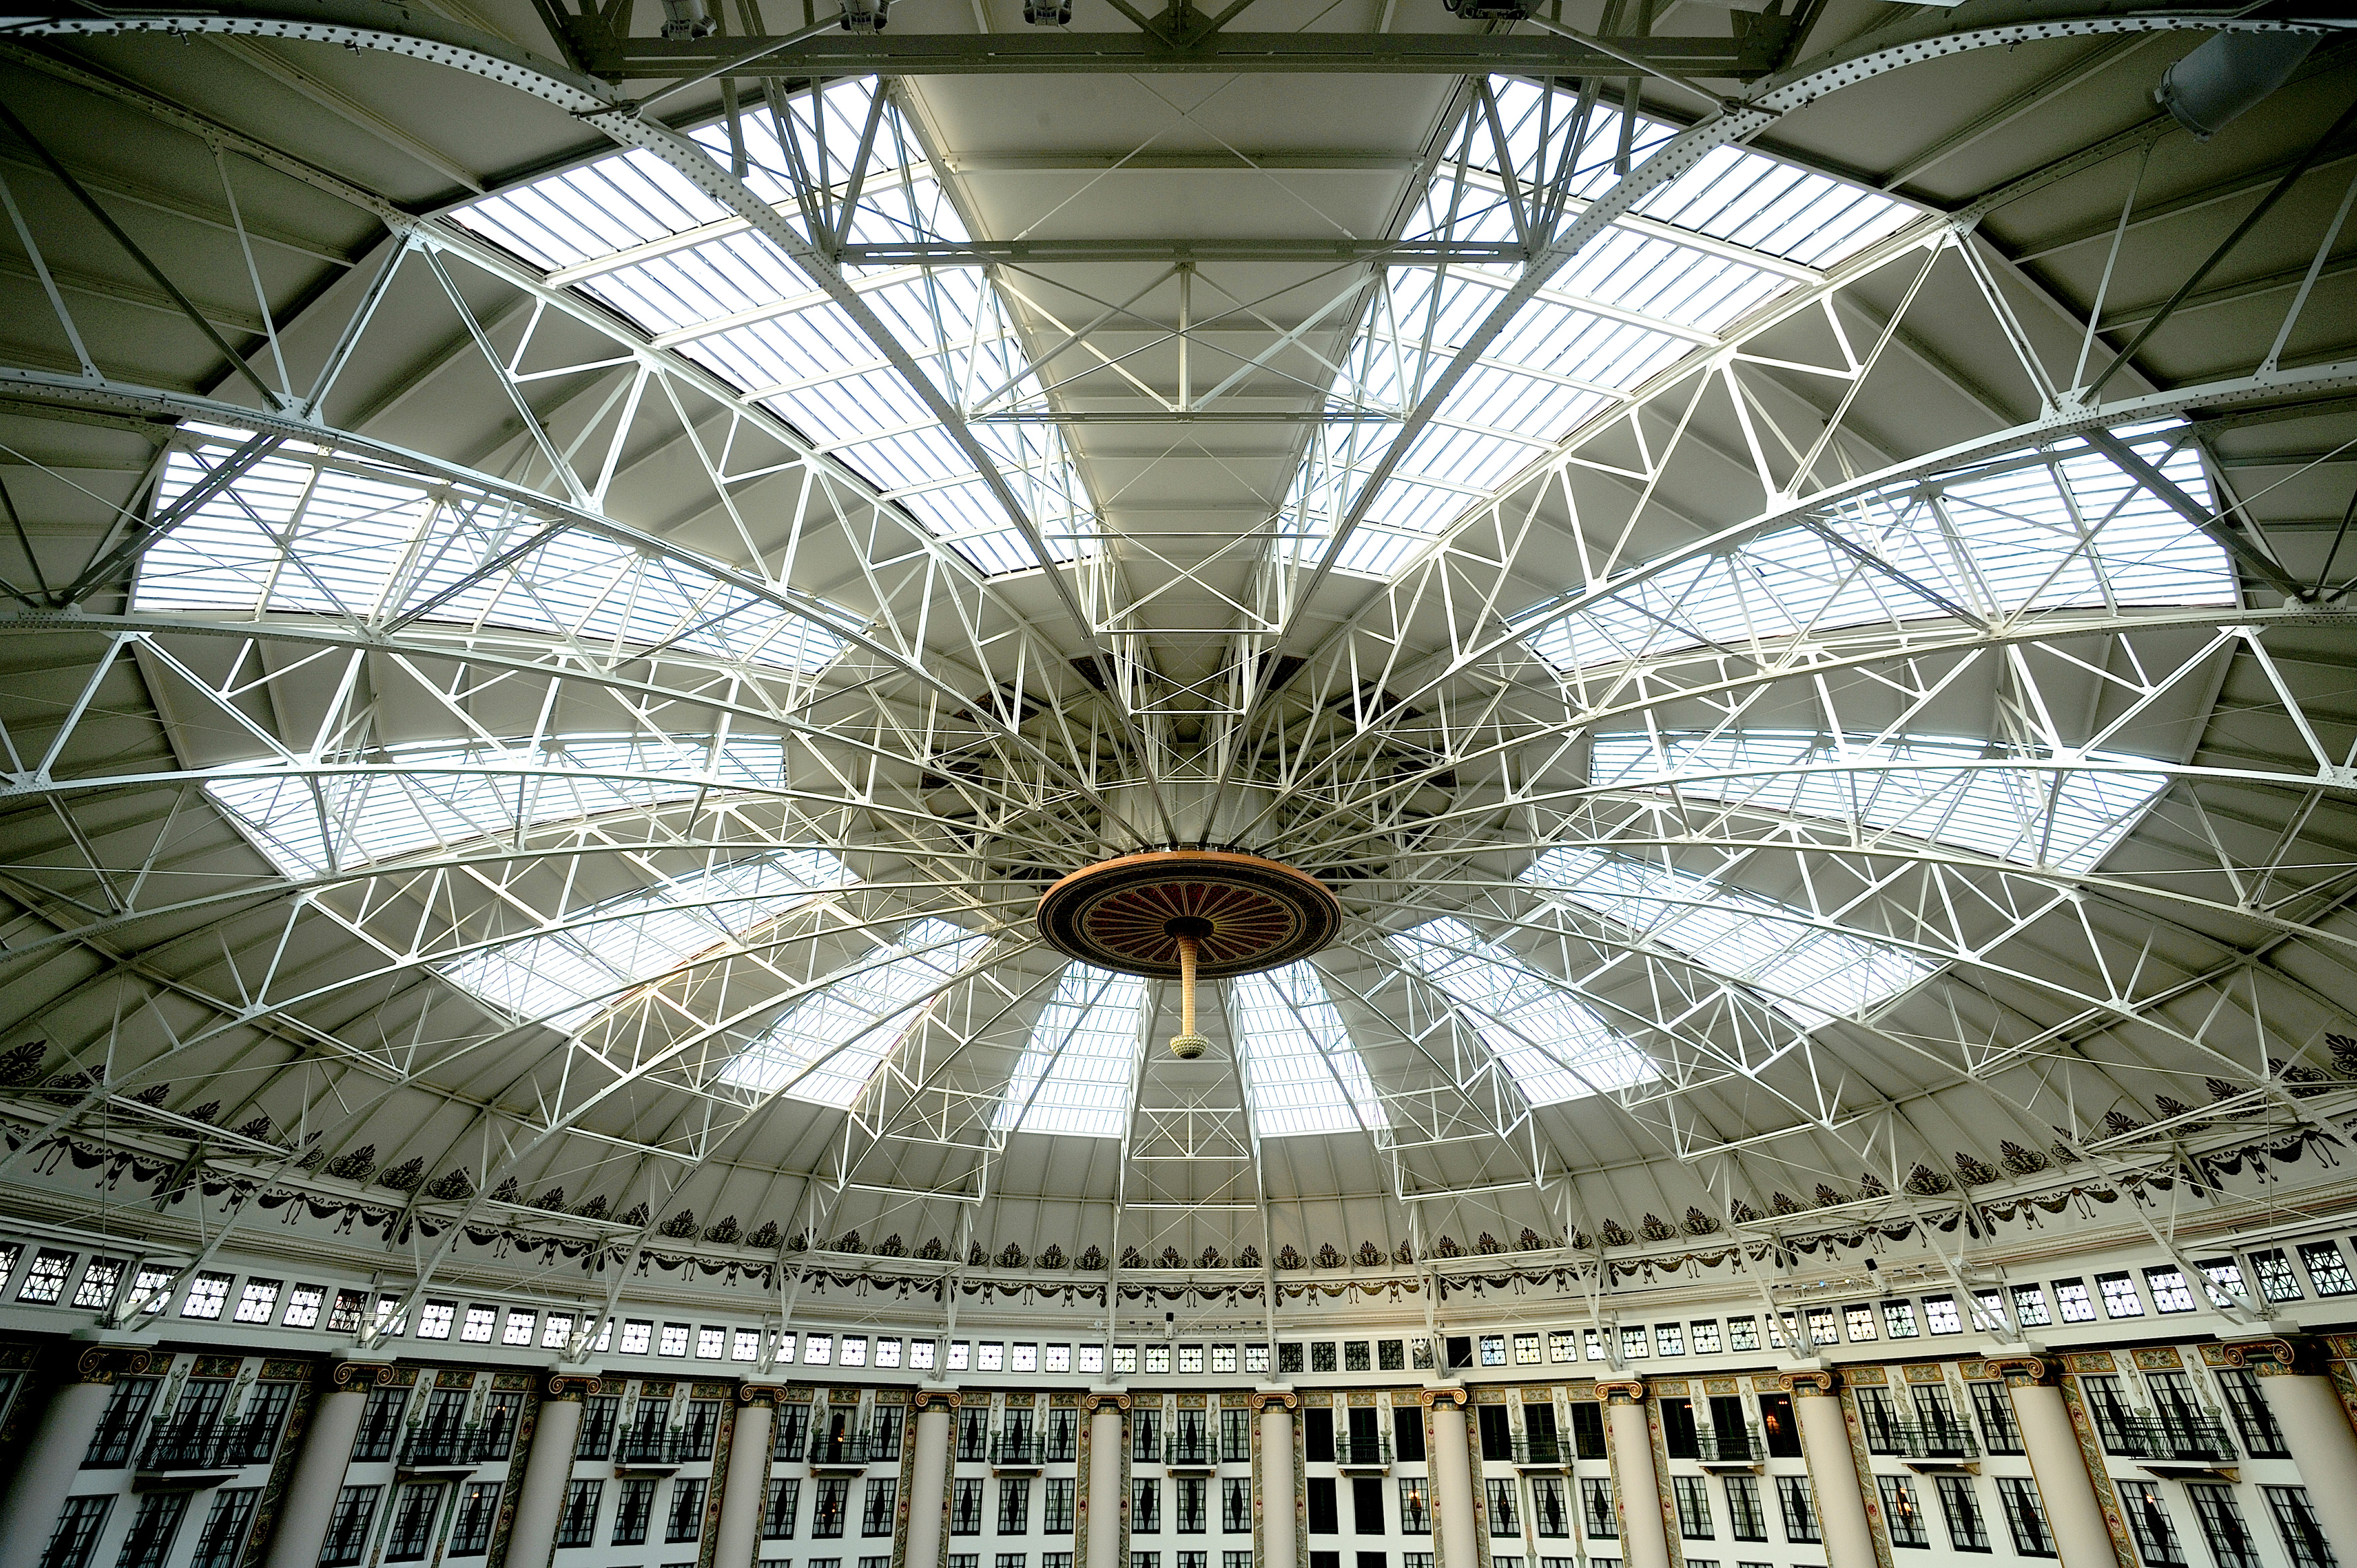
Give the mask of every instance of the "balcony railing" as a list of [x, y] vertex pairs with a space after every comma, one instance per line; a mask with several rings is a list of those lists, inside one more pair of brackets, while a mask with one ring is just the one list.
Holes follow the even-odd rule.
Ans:
[[1018, 1433], [1014, 1434], [1003, 1434], [995, 1436], [991, 1444], [989, 1462], [996, 1469], [1037, 1469], [1044, 1463], [1044, 1445], [1037, 1434]]
[[868, 1443], [865, 1437], [854, 1435], [839, 1436], [823, 1435], [812, 1444], [808, 1462], [814, 1468], [862, 1469], [869, 1462]]
[[402, 1445], [398, 1462], [404, 1466], [458, 1466], [496, 1462], [509, 1457], [513, 1435], [511, 1426], [503, 1422], [485, 1426], [421, 1426], [411, 1430]]
[[1174, 1434], [1165, 1441], [1165, 1464], [1172, 1468], [1208, 1469], [1214, 1467], [1218, 1462], [1216, 1444], [1210, 1437]]
[[1367, 1469], [1388, 1468], [1392, 1462], [1392, 1447], [1388, 1438], [1381, 1434], [1353, 1436], [1344, 1434], [1336, 1438], [1336, 1459], [1340, 1467]]
[[1924, 1460], [1959, 1460], [1978, 1458], [1980, 1452], [1979, 1441], [1969, 1426], [1961, 1422], [1924, 1422], [1867, 1419], [1863, 1424], [1869, 1453]]
[[1739, 1428], [1700, 1426], [1695, 1433], [1697, 1457], [1705, 1463], [1749, 1465], [1763, 1461], [1765, 1455], [1756, 1423], [1746, 1423]]
[[615, 1463], [626, 1466], [661, 1466], [680, 1464], [683, 1457], [681, 1434], [667, 1428], [639, 1427], [625, 1431], [617, 1444]]
[[2114, 1453], [2151, 1461], [2193, 1464], [2215, 1464], [2233, 1461], [2239, 1455], [2223, 1422], [2214, 1417], [2185, 1414], [2162, 1415], [2140, 1413], [2117, 1421], [2117, 1445], [2109, 1445]]
[[136, 1468], [152, 1472], [203, 1470], [234, 1468], [268, 1462], [275, 1447], [279, 1429], [276, 1423], [229, 1422], [167, 1425], [152, 1431], [140, 1453]]
[[1512, 1444], [1512, 1457], [1515, 1464], [1525, 1468], [1559, 1468], [1568, 1465], [1573, 1456], [1570, 1445], [1557, 1435], [1516, 1438]]

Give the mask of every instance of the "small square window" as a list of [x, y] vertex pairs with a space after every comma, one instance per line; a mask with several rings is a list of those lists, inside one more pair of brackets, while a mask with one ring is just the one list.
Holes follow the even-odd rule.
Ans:
[[666, 1322], [662, 1328], [657, 1352], [660, 1357], [684, 1359], [688, 1353], [690, 1342], [690, 1325]]
[[949, 1343], [946, 1354], [946, 1370], [964, 1370], [970, 1368], [972, 1352], [970, 1341], [953, 1341]]
[[1377, 1341], [1378, 1367], [1384, 1370], [1405, 1370], [1407, 1365], [1405, 1341], [1399, 1339], [1385, 1339]]
[[510, 1309], [505, 1314], [500, 1342], [506, 1346], [529, 1347], [533, 1344], [534, 1332], [537, 1323], [537, 1313], [530, 1310]]
[[459, 1337], [465, 1343], [490, 1343], [495, 1336], [498, 1312], [490, 1306], [470, 1305], [465, 1309]]
[[1621, 1356], [1623, 1359], [1644, 1359], [1650, 1356], [1650, 1347], [1646, 1329], [1641, 1326], [1622, 1326], [1620, 1331]]
[[2222, 1307], [2239, 1305], [2244, 1293], [2244, 1282], [2240, 1266], [2230, 1258], [2197, 1262], [2197, 1266], [2205, 1277], [2205, 1290], [2213, 1305]]
[[1996, 1290], [1977, 1291], [1972, 1295], [1974, 1326], [1984, 1331], [2002, 1331], [2006, 1325], [2003, 1293]]
[[548, 1313], [544, 1319], [540, 1342], [542, 1348], [565, 1349], [571, 1343], [575, 1324], [575, 1316], [565, 1313]]
[[1883, 1303], [1882, 1313], [1886, 1336], [1892, 1340], [1917, 1337], [1920, 1332], [1913, 1305], [1910, 1301], [1891, 1301]]
[[1069, 1373], [1072, 1367], [1072, 1348], [1068, 1344], [1049, 1344], [1045, 1348], [1044, 1369], [1051, 1373]]
[[2096, 1316], [2093, 1302], [2084, 1283], [2078, 1278], [2053, 1281], [2053, 1288], [2061, 1320], [2066, 1323], [2080, 1323], [2093, 1321]]
[[1039, 1346], [1035, 1343], [1015, 1343], [1010, 1348], [1008, 1369], [1018, 1372], [1031, 1372], [1039, 1369]]
[[321, 1313], [325, 1294], [323, 1286], [298, 1284], [289, 1294], [282, 1322], [283, 1326], [307, 1328], [317, 1326]]
[[1757, 1322], [1753, 1317], [1742, 1316], [1727, 1319], [1727, 1331], [1729, 1349], [1735, 1351], [1757, 1351], [1760, 1348]]
[[[353, 1332], [360, 1328], [366, 1299], [365, 1293], [358, 1290], [339, 1290], [329, 1314], [328, 1328], [330, 1333]], [[143, 1269], [134, 1293], [135, 1304], [146, 1296], [151, 1271]]]
[[1354, 1372], [1365, 1372], [1372, 1369], [1371, 1343], [1367, 1341], [1353, 1340], [1343, 1343], [1343, 1370]]
[[18, 1300], [40, 1304], [53, 1304], [60, 1298], [77, 1254], [70, 1251], [42, 1249], [37, 1254], [27, 1272], [18, 1292]]
[[761, 1337], [759, 1330], [737, 1329], [731, 1335], [730, 1359], [742, 1362], [758, 1362], [760, 1357]]
[[1506, 1344], [1504, 1337], [1501, 1335], [1486, 1335], [1480, 1337], [1479, 1345], [1480, 1364], [1487, 1368], [1507, 1365]]
[[1556, 1363], [1570, 1363], [1578, 1359], [1577, 1337], [1572, 1331], [1551, 1331], [1547, 1337], [1550, 1361]]
[[1310, 1344], [1310, 1369], [1314, 1372], [1331, 1372], [1339, 1370], [1336, 1342], [1329, 1341], [1317, 1341]]
[[1218, 1345], [1211, 1348], [1211, 1370], [1215, 1373], [1235, 1373], [1238, 1369], [1237, 1348], [1233, 1345]]
[[404, 1333], [406, 1326], [406, 1315], [400, 1313], [402, 1298], [397, 1294], [391, 1293], [380, 1293], [375, 1302], [374, 1321], [379, 1331], [398, 1337]]
[[2144, 1314], [2144, 1305], [2131, 1276], [2124, 1272], [2099, 1274], [2096, 1279], [2106, 1316], [2113, 1318], [2141, 1317]]
[[601, 1324], [591, 1349], [594, 1353], [603, 1354], [608, 1350], [617, 1322], [608, 1316]]
[[863, 1336], [845, 1336], [841, 1340], [837, 1348], [836, 1365], [845, 1367], [863, 1367], [867, 1363], [867, 1338]]
[[184, 1301], [180, 1315], [185, 1318], [214, 1320], [221, 1316], [231, 1279], [230, 1274], [205, 1272], [195, 1274]]
[[1434, 1356], [1430, 1338], [1417, 1336], [1410, 1340], [1410, 1361], [1412, 1369], [1427, 1370], [1434, 1369]]
[[233, 1315], [233, 1322], [268, 1325], [275, 1309], [277, 1298], [283, 1283], [279, 1281], [249, 1279], [243, 1286], [239, 1302]]
[[1102, 1375], [1104, 1369], [1105, 1348], [1101, 1344], [1087, 1344], [1077, 1347], [1077, 1370], [1083, 1375]]
[[700, 1359], [723, 1359], [726, 1348], [726, 1329], [709, 1326], [697, 1328], [695, 1341], [695, 1357]]
[[2050, 1325], [2051, 1317], [2043, 1290], [2040, 1285], [2032, 1283], [2011, 1286], [2011, 1294], [2016, 1323], [2023, 1327]]
[[1878, 1334], [1873, 1308], [1867, 1305], [1854, 1305], [1845, 1308], [1844, 1315], [1846, 1334], [1850, 1341], [1859, 1342], [1875, 1340]]
[[1115, 1345], [1113, 1348], [1113, 1372], [1116, 1375], [1131, 1375], [1137, 1371], [1137, 1348], [1133, 1346]]
[[1201, 1374], [1205, 1366], [1205, 1355], [1203, 1348], [1199, 1346], [1188, 1346], [1178, 1348], [1178, 1370], [1183, 1374]]
[[1270, 1348], [1265, 1344], [1250, 1344], [1244, 1348], [1244, 1369], [1247, 1373], [1267, 1373], [1270, 1366]]
[[651, 1348], [653, 1331], [652, 1322], [642, 1320], [625, 1320], [619, 1350], [625, 1354], [646, 1354]]
[[1657, 1353], [1663, 1357], [1683, 1356], [1685, 1352], [1684, 1331], [1681, 1325], [1657, 1325], [1653, 1330]]
[[1689, 1325], [1689, 1337], [1694, 1352], [1698, 1355], [1718, 1354], [1721, 1348], [1721, 1335], [1718, 1321], [1715, 1320], [1695, 1320]]
[[794, 1333], [780, 1333], [776, 1336], [772, 1348], [772, 1359], [774, 1364], [780, 1366], [790, 1366], [795, 1363], [798, 1339]]
[[918, 1339], [908, 1342], [908, 1366], [913, 1369], [930, 1369], [934, 1367], [937, 1350], [937, 1342], [930, 1339]]
[[1813, 1346], [1826, 1346], [1839, 1343], [1840, 1337], [1835, 1310], [1830, 1307], [1816, 1307], [1806, 1310], [1805, 1318], [1809, 1343]]
[[1148, 1374], [1168, 1374], [1171, 1369], [1171, 1351], [1168, 1346], [1149, 1346], [1145, 1348], [1144, 1371]]
[[902, 1363], [902, 1341], [898, 1338], [879, 1338], [875, 1341], [873, 1364], [879, 1369], [899, 1369]]
[[427, 1301], [420, 1311], [418, 1338], [442, 1340], [450, 1337], [457, 1313], [456, 1303]]
[[1304, 1369], [1304, 1346], [1297, 1342], [1288, 1342], [1278, 1345], [1278, 1370], [1282, 1373], [1298, 1372]]
[[1003, 1370], [1005, 1367], [1005, 1347], [1003, 1342], [976, 1342], [974, 1366], [975, 1369], [986, 1371]]
[[2298, 1250], [2316, 1294], [2321, 1298], [2357, 1294], [2357, 1283], [2337, 1243], [2330, 1240], [2300, 1244]]
[[[803, 1348], [802, 1364], [819, 1366], [830, 1365], [833, 1350], [833, 1336], [825, 1334], [806, 1334], [803, 1337]], [[670, 1333], [666, 1328], [666, 1339]]]
[[1536, 1365], [1543, 1364], [1540, 1337], [1536, 1334], [1516, 1334], [1513, 1337], [1513, 1358], [1515, 1365]]
[[1963, 1326], [1954, 1298], [1951, 1294], [1923, 1298], [1924, 1318], [1930, 1333], [1936, 1336], [1962, 1333]]
[[2303, 1294], [2287, 1256], [2279, 1248], [2251, 1251], [2249, 1257], [2263, 1296], [2269, 1304], [2301, 1300]]
[[2180, 1269], [2170, 1265], [2145, 1268], [2146, 1283], [2157, 1311], [2162, 1315], [2196, 1311], [2196, 1305]]

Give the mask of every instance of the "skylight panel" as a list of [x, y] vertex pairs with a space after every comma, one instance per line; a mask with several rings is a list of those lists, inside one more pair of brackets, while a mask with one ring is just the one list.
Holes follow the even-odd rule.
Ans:
[[1598, 851], [1559, 848], [1541, 855], [1522, 874], [1523, 882], [1620, 925], [1654, 944], [1707, 963], [1716, 972], [1772, 997], [1779, 1008], [1811, 1028], [1841, 1015], [1858, 1014], [1910, 988], [1933, 972], [1931, 964], [1896, 946], [1812, 924], [1804, 914], [1754, 893], [1655, 864]]
[[939, 990], [980, 953], [989, 939], [930, 917], [913, 924], [891, 945], [872, 950], [838, 978], [799, 1003], [742, 1049], [720, 1072], [720, 1080], [759, 1094], [779, 1094], [839, 1109], [852, 1103]]
[[[1334, 564], [1339, 570], [1386, 578], [1468, 510], [1662, 371], [1714, 347], [1734, 323], [1900, 229], [1917, 214], [1902, 202], [1788, 166], [1749, 148], [1719, 147], [1593, 239], [1522, 310], [1443, 402], [1436, 419], [1408, 447]], [[1365, 423], [1334, 423], [1315, 433], [1280, 514], [1285, 549], [1313, 561], [1354, 504], [1407, 413], [1518, 274], [1514, 265], [1393, 265], [1327, 395], [1329, 413], [1372, 415]], [[1480, 137], [1475, 154], [1458, 145], [1436, 169], [1404, 237], [1506, 242], [1518, 237], [1493, 149]], [[1526, 189], [1544, 180], [1577, 118], [1576, 97], [1522, 81], [1491, 81], [1517, 177]], [[1610, 188], [1622, 124], [1617, 113], [1595, 105], [1574, 162], [1573, 209]], [[1639, 161], [1674, 134], [1670, 127], [1641, 120], [1631, 129]]]
[[[2224, 550], [2082, 440], [2072, 437], [2052, 448], [1978, 464], [1965, 475], [1898, 484], [1833, 507], [1817, 521], [1758, 536], [1728, 552], [1676, 561], [1570, 614], [1532, 616], [1526, 639], [1533, 650], [1560, 670], [1813, 632], [1952, 616], [1951, 605], [1990, 617], [2070, 607], [2232, 603], [2236, 585]], [[2197, 452], [2171, 448], [2172, 432], [2163, 427], [2136, 434], [2130, 445], [2206, 508], [2212, 497]]]
[[1050, 1002], [1044, 1008], [1011, 1078], [995, 1122], [998, 1130], [1119, 1139], [1126, 1128], [1133, 1079], [1138, 1055], [1145, 989], [1143, 980], [1076, 963], [1066, 970]]
[[[453, 220], [509, 247], [645, 328], [658, 342], [710, 369], [866, 478], [987, 575], [1035, 569], [1041, 564], [963, 448], [857, 324], [810, 275], [741, 219], [692, 190], [660, 161], [634, 150], [544, 177], [459, 209]], [[1038, 403], [1044, 395], [999, 294], [983, 268], [852, 265], [843, 276], [950, 403], [985, 414]], [[839, 196], [848, 188], [877, 78], [859, 78], [786, 98], [788, 145], [770, 115], [743, 117], [748, 188], [805, 236], [812, 227], [785, 170], [797, 163]], [[964, 241], [963, 223], [898, 107], [887, 104], [845, 238], [851, 244]], [[1060, 428], [1041, 422], [978, 420], [968, 426], [1060, 563], [1088, 553], [1097, 525]], [[691, 135], [722, 165], [732, 160], [726, 126], [711, 125]]]
[[2077, 759], [2094, 767], [2024, 767], [2042, 759], [2002, 751], [1976, 739], [1910, 739], [1895, 743], [1825, 736], [1815, 733], [1747, 731], [1734, 735], [1599, 736], [1593, 743], [1590, 780], [1600, 787], [1615, 785], [1735, 802], [1768, 811], [1857, 824], [1884, 832], [1968, 849], [1997, 858], [2068, 871], [2092, 870], [2161, 797], [2169, 781], [2164, 774], [2117, 766], [2148, 761], [2118, 754], [2091, 752]]
[[[373, 624], [418, 609], [430, 623], [501, 628], [627, 647], [661, 647], [809, 674], [827, 666], [845, 646], [835, 634], [705, 569], [577, 528], [549, 532], [548, 520], [497, 497], [356, 465], [321, 450], [287, 445], [260, 462], [180, 521], [144, 553], [132, 603], [140, 611], [199, 611], [242, 616], [314, 615]], [[155, 504], [161, 510], [198, 484], [233, 446], [231, 435], [207, 434], [168, 454]]]
[[694, 956], [720, 947], [784, 915], [819, 893], [847, 884], [849, 875], [840, 860], [824, 852], [805, 851], [747, 860], [624, 896], [567, 917], [566, 929], [482, 950], [441, 969], [451, 983], [512, 1015], [567, 1028], [600, 1013], [622, 993], [679, 968]]
[[1484, 940], [1471, 927], [1455, 918], [1441, 918], [1391, 937], [1394, 946], [1458, 1007], [1534, 1106], [1559, 1102], [1641, 1083], [1657, 1076], [1646, 1054], [1609, 1026], [1598, 1013], [1534, 971], [1505, 946]]
[[1372, 1080], [1315, 969], [1305, 961], [1275, 970], [1239, 977], [1232, 983], [1236, 1036], [1250, 1096], [1254, 1124], [1262, 1138], [1317, 1133], [1378, 1133], [1388, 1123]]
[[374, 757], [371, 766], [341, 771], [222, 778], [208, 780], [207, 794], [286, 877], [312, 877], [466, 843], [500, 840], [535, 824], [633, 810], [705, 789], [781, 789], [787, 782], [784, 744], [776, 737], [735, 735], [716, 749], [706, 737], [569, 736], [541, 748], [429, 746], [389, 749]]

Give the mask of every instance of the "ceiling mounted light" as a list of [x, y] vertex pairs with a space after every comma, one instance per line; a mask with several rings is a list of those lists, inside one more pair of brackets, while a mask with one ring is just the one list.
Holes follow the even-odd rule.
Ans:
[[1281, 967], [1325, 948], [1338, 931], [1341, 909], [1332, 892], [1305, 872], [1257, 855], [1226, 851], [1182, 850], [1136, 854], [1102, 862], [1066, 875], [1043, 894], [1035, 917], [1042, 936], [1060, 951], [1105, 970], [1181, 982], [1181, 1030], [1169, 1046], [1180, 1060], [1199, 1058], [1210, 1043], [1194, 1029], [1194, 986], [1197, 976], [1229, 977]]
[[889, 0], [845, 0], [840, 24], [843, 30], [857, 33], [877, 34], [885, 30], [888, 17]]
[[2199, 141], [2205, 141], [2276, 91], [2313, 49], [2320, 36], [2315, 32], [2219, 32], [2170, 66], [2154, 91], [2154, 100]]
[[1037, 26], [1065, 26], [1071, 22], [1071, 9], [1070, 0], [1026, 0], [1024, 7], [1024, 18], [1027, 24]]

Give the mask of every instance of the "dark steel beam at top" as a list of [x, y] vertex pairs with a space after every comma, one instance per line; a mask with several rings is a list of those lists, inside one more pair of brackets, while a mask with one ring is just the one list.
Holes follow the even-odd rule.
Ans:
[[[654, 37], [591, 39], [577, 27], [575, 41], [588, 72], [616, 82], [693, 78], [740, 55], [759, 53], [739, 74], [748, 77], [799, 79], [882, 73], [888, 75], [1188, 72], [1381, 72], [1426, 74], [1631, 75], [1626, 59], [1567, 38], [1481, 33], [1386, 34], [1329, 32], [1282, 34], [1218, 34], [1178, 47], [1145, 34], [1047, 31], [1001, 35], [903, 34], [856, 35], [838, 30], [763, 53], [754, 48], [763, 40], [735, 36], [674, 41]], [[1665, 73], [1748, 81], [1766, 72], [1771, 61], [1749, 57], [1730, 38], [1670, 37], [1606, 40], [1622, 54], [1655, 62]]]

